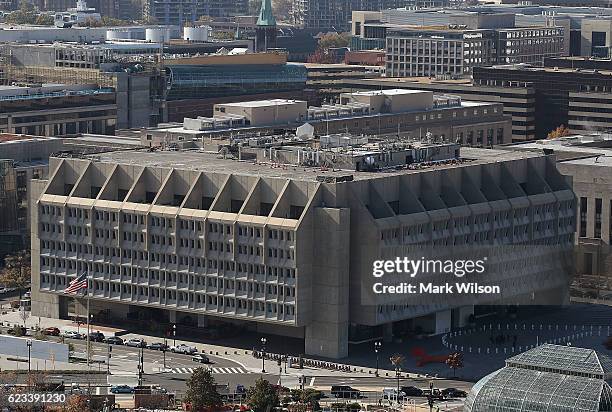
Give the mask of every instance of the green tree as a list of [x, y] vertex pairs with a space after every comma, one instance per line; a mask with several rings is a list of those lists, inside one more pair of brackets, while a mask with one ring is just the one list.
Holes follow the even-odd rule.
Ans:
[[48, 26], [52, 26], [54, 23], [54, 17], [48, 14], [40, 14], [36, 17], [35, 24], [37, 25]]
[[277, 389], [265, 379], [260, 378], [256, 381], [254, 386], [249, 388], [247, 392], [247, 404], [251, 407], [254, 412], [269, 412], [273, 407], [278, 406], [280, 401]]
[[187, 382], [187, 389], [185, 397], [185, 401], [191, 404], [193, 409], [212, 407], [217, 407], [222, 405], [222, 400], [220, 394], [216, 391], [215, 381], [209, 369], [198, 367], [193, 372], [193, 373]]
[[23, 290], [30, 285], [31, 279], [31, 260], [30, 253], [24, 250], [11, 255], [7, 255], [4, 262], [5, 266], [0, 273], [0, 284], [2, 284], [8, 288], [18, 288], [21, 299]]
[[33, 5], [26, 0], [22, 0], [20, 3], [20, 8], [17, 10], [12, 12], [5, 18], [5, 22], [12, 24], [35, 24], [38, 14], [35, 9]]
[[311, 388], [305, 389], [295, 389], [291, 390], [291, 397], [293, 401], [310, 407], [306, 409], [319, 410], [319, 400], [323, 397], [323, 393], [321, 391]]
[[327, 33], [320, 37], [318, 45], [319, 48], [326, 51], [331, 48], [347, 47], [350, 42], [350, 33]]

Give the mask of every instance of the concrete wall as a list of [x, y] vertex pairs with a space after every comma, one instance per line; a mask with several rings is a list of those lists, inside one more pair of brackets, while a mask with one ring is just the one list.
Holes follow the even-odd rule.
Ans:
[[232, 114], [243, 116], [249, 121], [251, 126], [258, 126], [276, 124], [294, 123], [304, 120], [307, 114], [307, 102], [303, 101], [293, 101], [285, 103], [273, 103], [263, 106], [248, 106], [229, 104], [218, 104], [214, 106], [214, 115]]
[[581, 23], [581, 56], [592, 56], [592, 40], [593, 32], [604, 32], [606, 37], [605, 42], [605, 47], [612, 47], [612, 19], [597, 19], [583, 19]]
[[60, 299], [58, 295], [44, 293], [40, 292], [40, 240], [38, 236], [38, 199], [43, 192], [48, 182], [47, 180], [32, 180], [30, 184], [29, 202], [30, 206], [31, 244], [31, 254], [32, 258], [31, 263], [31, 285], [32, 315], [36, 316], [58, 318], [60, 317]]

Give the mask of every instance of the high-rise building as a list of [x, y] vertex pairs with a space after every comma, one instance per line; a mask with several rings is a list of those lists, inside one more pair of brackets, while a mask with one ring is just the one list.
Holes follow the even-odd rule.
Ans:
[[144, 16], [149, 20], [158, 24], [183, 26], [186, 23], [195, 23], [201, 16], [222, 17], [248, 14], [248, 0], [146, 0], [144, 10]]
[[353, 10], [378, 11], [389, 8], [410, 7], [443, 7], [449, 4], [448, 0], [296, 0], [293, 2], [292, 17], [294, 23], [307, 29], [324, 29], [347, 30], [350, 28], [351, 13]]
[[[559, 252], [571, 257], [575, 217], [575, 200], [571, 188], [555, 168], [554, 160], [540, 153], [522, 153], [506, 150], [463, 148], [454, 143], [434, 145], [417, 141], [372, 142], [362, 136], [328, 137], [316, 146], [303, 143], [253, 146], [256, 139], [238, 148], [236, 161], [228, 150], [225, 156], [199, 151], [121, 151], [96, 155], [96, 159], [51, 158], [49, 180], [32, 182], [32, 200], [37, 204], [32, 223], [32, 291], [33, 315], [67, 318], [71, 297], [63, 292], [73, 278], [85, 272], [88, 276], [92, 311], [105, 313], [112, 319], [154, 317], [158, 324], [185, 323], [210, 328], [225, 322], [266, 333], [303, 339], [305, 354], [338, 358], [348, 355], [350, 341], [385, 338], [417, 327], [426, 333], [445, 333], [466, 323], [475, 305], [495, 302], [555, 304], [567, 299], [568, 279], [558, 267]], [[465, 247], [474, 250], [490, 247], [496, 252], [485, 282], [503, 286], [503, 296], [473, 295], [466, 299], [439, 295], [385, 295], [369, 300], [374, 261], [399, 256], [417, 256], [414, 248], [445, 253]]]

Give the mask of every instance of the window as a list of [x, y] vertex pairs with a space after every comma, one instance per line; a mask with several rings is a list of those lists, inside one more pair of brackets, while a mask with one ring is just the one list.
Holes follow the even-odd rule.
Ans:
[[587, 202], [587, 198], [581, 196], [580, 201], [580, 232], [579, 236], [582, 237], [586, 237], [587, 221], [587, 213], [588, 209]]
[[600, 198], [596, 198], [595, 201], [595, 224], [594, 237], [597, 238], [601, 238], [601, 234], [602, 212], [602, 199]]

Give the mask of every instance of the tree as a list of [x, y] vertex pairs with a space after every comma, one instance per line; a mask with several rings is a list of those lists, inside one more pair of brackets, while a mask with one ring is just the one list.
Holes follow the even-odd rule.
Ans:
[[335, 48], [346, 47], [350, 44], [350, 33], [327, 33], [320, 37], [318, 47], [323, 50], [327, 50], [331, 48]]
[[457, 376], [456, 375], [456, 369], [464, 367], [463, 362], [463, 354], [460, 352], [456, 352], [451, 354], [450, 354], [446, 360], [446, 364], [453, 370], [453, 377]]
[[305, 389], [295, 389], [291, 390], [291, 399], [293, 402], [297, 402], [306, 406], [309, 407], [304, 409], [319, 410], [319, 400], [323, 397], [323, 393], [321, 391], [311, 388]]
[[255, 383], [255, 385], [247, 390], [247, 404], [251, 407], [254, 412], [266, 412], [278, 405], [280, 401], [277, 389], [265, 379], [259, 378]]
[[552, 131], [548, 133], [547, 138], [549, 139], [553, 139], [562, 137], [570, 135], [572, 133], [562, 124]]
[[185, 397], [185, 401], [191, 404], [192, 409], [199, 409], [204, 408], [217, 407], [222, 405], [222, 400], [220, 394], [216, 391], [215, 381], [210, 370], [202, 367], [198, 367], [193, 372], [193, 373], [187, 382], [187, 389]]
[[9, 288], [18, 288], [21, 299], [23, 289], [29, 286], [31, 279], [30, 253], [24, 250], [12, 255], [7, 255], [5, 258], [5, 266], [0, 275], [0, 283]]
[[48, 14], [40, 14], [36, 17], [35, 24], [37, 25], [48, 26], [52, 26], [54, 23], [54, 17]]
[[26, 0], [21, 0], [19, 9], [10, 13], [5, 19], [5, 22], [12, 24], [35, 24], [38, 15], [33, 5]]
[[23, 326], [26, 327], [26, 322], [27, 320], [30, 316], [30, 311], [27, 311], [24, 306], [21, 306], [19, 311], [19, 315], [23, 322]]

